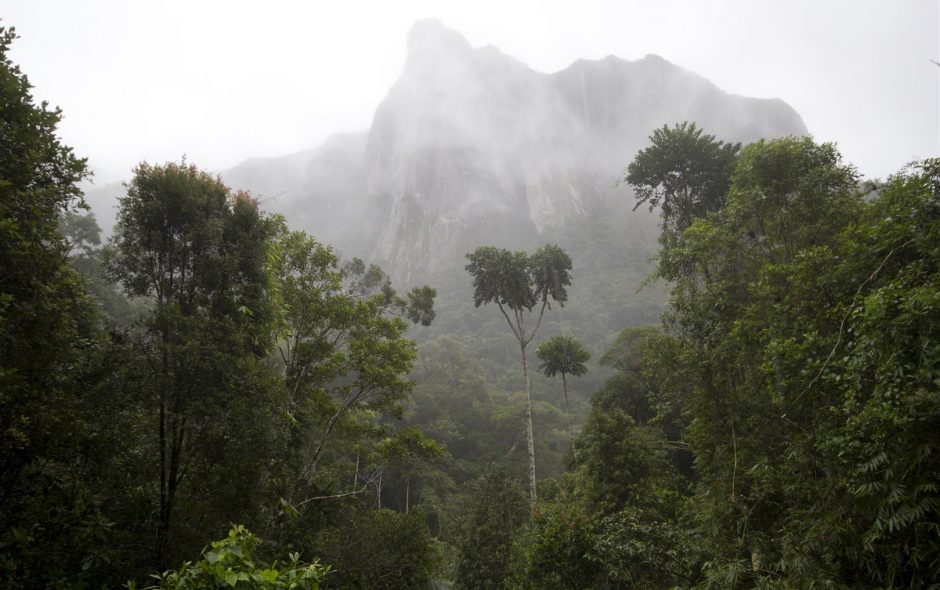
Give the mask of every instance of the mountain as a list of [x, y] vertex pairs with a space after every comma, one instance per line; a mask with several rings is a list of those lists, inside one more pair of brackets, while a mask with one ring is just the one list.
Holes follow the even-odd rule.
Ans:
[[377, 109], [369, 132], [333, 137], [317, 150], [276, 158], [250, 160], [221, 174], [228, 183], [272, 199], [266, 207], [286, 214], [292, 225], [306, 229], [348, 255], [358, 255], [379, 262], [404, 284], [419, 282], [461, 266], [464, 253], [483, 243], [522, 248], [548, 240], [562, 228], [569, 228], [630, 203], [626, 189], [615, 186], [621, 173], [655, 128], [689, 119], [723, 140], [749, 142], [765, 137], [806, 134], [806, 129], [797, 112], [780, 100], [755, 99], [727, 94], [709, 81], [652, 54], [633, 62], [611, 56], [598, 60], [580, 60], [554, 74], [540, 73], [493, 47], [473, 48], [460, 34], [431, 19], [417, 22], [407, 36], [408, 53], [402, 74]]
[[[723, 140], [749, 142], [765, 137], [806, 134], [800, 115], [782, 101], [731, 96], [704, 78], [651, 54], [634, 62], [611, 56], [598, 60], [579, 60], [557, 73], [540, 73], [493, 47], [473, 48], [461, 35], [433, 20], [417, 22], [408, 35], [408, 55], [401, 75], [377, 108], [369, 130], [332, 137], [318, 148], [278, 157], [252, 159], [219, 173], [231, 188], [252, 191], [268, 211], [283, 213], [293, 228], [301, 229], [334, 246], [342, 257], [358, 256], [385, 267], [399, 288], [427, 282], [438, 290], [433, 325], [408, 331], [418, 344], [415, 396], [407, 419], [447, 444], [459, 465], [482, 461], [474, 449], [461, 451], [461, 437], [488, 429], [499, 455], [487, 455], [487, 460], [508, 460], [521, 475], [528, 468], [522, 452], [510, 456], [520, 438], [522, 378], [517, 345], [498, 310], [475, 308], [464, 256], [482, 243], [528, 250], [550, 241], [565, 249], [573, 259], [572, 283], [565, 306], [553, 305], [542, 323], [535, 344], [555, 334], [573, 335], [593, 352], [588, 374], [571, 385], [574, 414], [584, 416], [590, 392], [598, 390], [611, 371], [596, 362], [624, 327], [657, 324], [669, 295], [665, 285], [648, 280], [658, 248], [658, 213], [634, 208], [632, 194], [617, 180], [656, 127], [692, 120], [707, 132]], [[572, 433], [558, 386], [534, 370], [531, 385], [536, 401], [541, 477], [560, 474]], [[88, 193], [89, 202], [105, 202], [124, 189], [114, 184]], [[474, 423], [482, 408], [499, 408], [493, 415]]]
[[[283, 212], [292, 226], [307, 230], [324, 242], [334, 244], [343, 256], [359, 256], [379, 263], [403, 284], [412, 284], [461, 270], [464, 254], [482, 243], [524, 248], [547, 241], [582, 243], [577, 231], [592, 231], [598, 221], [619, 226], [608, 228], [623, 241], [609, 246], [618, 251], [641, 236], [655, 244], [655, 218], [638, 214], [627, 215], [633, 204], [626, 188], [616, 185], [625, 168], [656, 127], [688, 120], [721, 139], [746, 143], [763, 138], [807, 133], [800, 116], [783, 101], [729, 95], [704, 78], [651, 54], [634, 62], [611, 56], [598, 60], [578, 60], [563, 70], [550, 74], [538, 72], [494, 47], [473, 48], [460, 34], [432, 19], [417, 22], [407, 36], [407, 58], [401, 76], [377, 108], [369, 131], [335, 136], [316, 149], [274, 158], [254, 158], [220, 174], [231, 187], [252, 191], [270, 211]], [[105, 186], [90, 197], [93, 202], [118, 189]]]
[[645, 145], [653, 128], [690, 119], [721, 139], [748, 142], [764, 137], [805, 134], [806, 128], [796, 112], [781, 101], [730, 96], [705, 79], [653, 55], [631, 62], [611, 56], [597, 61], [580, 60], [554, 75], [537, 72], [493, 47], [473, 49], [463, 37], [434, 20], [416, 22], [408, 37], [408, 56], [401, 77], [376, 111], [365, 154], [368, 198], [372, 208], [376, 244], [372, 255], [407, 283], [452, 267], [465, 252], [484, 242], [512, 246], [547, 239], [555, 229], [586, 219], [603, 205], [628, 199], [624, 188], [612, 188], [635, 153]]

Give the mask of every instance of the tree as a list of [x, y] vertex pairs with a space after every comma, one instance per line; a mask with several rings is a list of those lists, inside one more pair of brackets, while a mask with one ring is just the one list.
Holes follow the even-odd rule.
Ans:
[[930, 159], [907, 167], [888, 181], [875, 199], [868, 201], [858, 223], [844, 231], [839, 242], [847, 280], [855, 289], [846, 309], [838, 309], [846, 325], [813, 375], [820, 377], [806, 389], [808, 397], [835, 386], [841, 395], [838, 427], [823, 443], [827, 458], [838, 467], [824, 489], [848, 491], [848, 500], [837, 494], [824, 505], [833, 516], [813, 519], [843, 533], [857, 548], [855, 565], [867, 578], [887, 587], [927, 587], [940, 577], [940, 415], [940, 278], [940, 159]]
[[[524, 415], [529, 463], [530, 504], [534, 510], [537, 499], [534, 439], [528, 369], [527, 346], [535, 336], [541, 323], [546, 308], [550, 308], [550, 299], [563, 306], [567, 298], [566, 287], [570, 285], [571, 258], [562, 249], [555, 245], [546, 244], [530, 256], [522, 251], [513, 252], [490, 246], [484, 246], [467, 255], [468, 263], [465, 268], [473, 277], [475, 307], [494, 302], [508, 323], [520, 347], [525, 387], [525, 410]], [[539, 310], [534, 327], [529, 331], [527, 324], [536, 306]]]
[[319, 534], [319, 553], [335, 569], [323, 586], [332, 589], [360, 588], [367, 590], [395, 590], [405, 588], [431, 588], [431, 574], [435, 565], [436, 553], [425, 515], [422, 510], [413, 510], [408, 514], [386, 509], [359, 510], [340, 527], [331, 528]]
[[706, 134], [693, 123], [683, 122], [671, 128], [665, 125], [649, 137], [651, 145], [640, 151], [628, 167], [624, 179], [637, 195], [634, 209], [645, 203], [651, 209], [661, 207], [662, 229], [660, 239], [663, 249], [660, 258], [660, 272], [666, 279], [673, 279], [676, 271], [669, 263], [670, 250], [681, 241], [683, 231], [696, 219], [723, 207], [741, 147], [741, 143], [726, 143]]
[[[700, 492], [693, 498], [709, 585], [725, 587], [783, 586], [922, 587], [938, 577], [936, 392], [937, 256], [937, 163], [930, 161], [891, 180], [876, 196], [860, 195], [855, 170], [842, 162], [834, 146], [800, 138], [756, 142], [742, 151], [723, 207], [691, 222], [672, 254], [677, 265], [666, 327], [671, 336], [654, 346], [661, 368], [672, 362], [672, 376], [661, 374], [656, 409], [685, 417], [684, 439], [695, 452]], [[587, 427], [584, 431], [613, 432], [624, 429]], [[597, 456], [618, 456], [603, 449]], [[608, 435], [600, 443], [616, 442]]]
[[[218, 179], [184, 162], [156, 166], [139, 164], [120, 207], [109, 271], [129, 296], [151, 298], [154, 308], [144, 324], [147, 346], [141, 368], [149, 374], [139, 382], [149, 390], [147, 402], [156, 413], [156, 452], [159, 456], [158, 517], [156, 525], [156, 560], [159, 567], [165, 567], [179, 488], [195, 469], [211, 470], [220, 461], [237, 458], [261, 459], [258, 453], [235, 453], [236, 446], [262, 447], [263, 429], [271, 421], [258, 418], [274, 406], [263, 401], [269, 393], [261, 362], [271, 348], [272, 312], [268, 296], [267, 247], [273, 227], [261, 214], [256, 202], [246, 193], [233, 193]], [[255, 470], [243, 467], [237, 473], [248, 474]], [[252, 497], [247, 492], [234, 498]], [[245, 481], [247, 491], [253, 482]]]
[[682, 122], [670, 128], [666, 125], [654, 131], [649, 138], [652, 145], [640, 151], [628, 167], [625, 179], [636, 192], [637, 202], [634, 209], [645, 203], [651, 208], [661, 206], [663, 229], [680, 234], [696, 218], [722, 207], [728, 190], [741, 144], [723, 142], [699, 129], [694, 122]]
[[[66, 263], [67, 248], [57, 230], [59, 217], [81, 201], [81, 194], [76, 184], [88, 175], [85, 160], [74, 157], [71, 149], [61, 144], [55, 133], [62, 111], [33, 103], [27, 77], [6, 56], [15, 37], [14, 30], [0, 27], [0, 171], [0, 365], [0, 465], [4, 484], [7, 478], [17, 479], [17, 473], [45, 443], [42, 439], [54, 435], [55, 425], [42, 417], [43, 408], [49, 408], [62, 393], [64, 372], [74, 357], [79, 334], [83, 293], [77, 276]], [[0, 494], [9, 488], [2, 484]]]
[[83, 205], [78, 182], [89, 175], [85, 160], [78, 157], [56, 137], [62, 112], [44, 102], [35, 104], [27, 76], [8, 58], [10, 47], [16, 37], [14, 30], [0, 26], [0, 586], [11, 589], [91, 584], [94, 574], [88, 571], [104, 555], [102, 537], [106, 537], [109, 524], [101, 515], [97, 499], [89, 492], [82, 452], [88, 440], [81, 410], [83, 378], [87, 376], [86, 357], [99, 341], [95, 315], [87, 300], [81, 278], [67, 263], [68, 248], [57, 230], [60, 216]]
[[514, 540], [526, 520], [525, 495], [522, 487], [499, 468], [490, 468], [479, 478], [471, 483], [469, 493], [459, 511], [458, 540], [458, 553], [455, 584], [458, 589], [502, 590], [507, 588], [512, 572]]
[[125, 328], [144, 315], [146, 308], [146, 301], [138, 301], [134, 304], [127, 298], [107, 275], [104, 261], [106, 257], [106, 247], [102, 246], [100, 229], [93, 213], [82, 214], [68, 210], [60, 219], [59, 230], [69, 249], [69, 261], [72, 267], [80, 273], [85, 280], [87, 293], [90, 299], [96, 303], [99, 311], [106, 322], [112, 325]]
[[570, 410], [566, 382], [566, 375], [580, 376], [586, 373], [587, 369], [584, 365], [590, 358], [590, 352], [579, 342], [572, 337], [559, 335], [546, 340], [537, 347], [536, 354], [541, 361], [540, 370], [549, 378], [554, 377], [557, 373], [562, 375], [566, 414], [570, 414]]
[[[319, 243], [302, 232], [290, 232], [280, 218], [270, 257], [274, 278], [275, 308], [277, 328], [277, 350], [282, 366], [287, 405], [283, 409], [290, 423], [284, 455], [278, 460], [277, 489], [290, 511], [297, 511], [317, 499], [351, 496], [367, 493], [369, 482], [379, 483], [386, 462], [375, 460], [373, 475], [360, 478], [359, 470], [370, 450], [380, 456], [379, 442], [388, 437], [387, 429], [376, 418], [401, 415], [401, 406], [414, 384], [408, 379], [415, 357], [415, 343], [404, 336], [410, 321], [428, 326], [433, 319], [435, 290], [427, 286], [415, 288], [404, 298], [398, 296], [385, 272], [356, 258], [341, 267], [332, 249]], [[339, 482], [353, 481], [352, 489], [337, 492], [329, 488]], [[328, 458], [334, 460], [334, 470], [322, 469]], [[355, 468], [339, 459], [354, 456]]]
[[397, 432], [394, 437], [388, 437], [379, 444], [378, 449], [386, 464], [391, 467], [397, 467], [405, 481], [404, 513], [408, 514], [411, 509], [411, 479], [420, 462], [431, 462], [440, 460], [443, 456], [445, 451], [443, 447], [432, 439], [426, 438], [421, 431], [414, 427], [410, 427]]
[[517, 543], [517, 561], [514, 565], [513, 587], [522, 590], [538, 590], [549, 588], [560, 590], [581, 590], [591, 588], [606, 588], [603, 578], [603, 568], [595, 554], [594, 546], [596, 542], [596, 521], [569, 497], [563, 496], [541, 506], [530, 525]]
[[832, 429], [830, 406], [838, 403], [833, 391], [811, 396], [799, 395], [814, 365], [840, 327], [831, 305], [845, 297], [850, 285], [839, 279], [840, 258], [833, 249], [837, 236], [857, 218], [861, 204], [854, 168], [845, 165], [832, 144], [817, 144], [809, 138], [788, 138], [751, 144], [741, 153], [723, 209], [696, 220], [682, 233], [683, 246], [673, 251], [673, 259], [684, 271], [673, 284], [668, 329], [681, 340], [679, 371], [690, 371], [694, 382], [684, 410], [694, 420], [684, 434], [694, 453], [702, 485], [712, 492], [696, 497], [697, 511], [706, 524], [703, 538], [711, 558], [708, 575], [715, 583], [731, 585], [772, 568], [787, 569], [788, 580], [800, 586], [833, 566], [830, 543], [808, 550], [816, 534], [791, 536], [783, 533], [805, 523], [821, 521], [819, 515], [800, 514], [820, 500], [818, 434]]

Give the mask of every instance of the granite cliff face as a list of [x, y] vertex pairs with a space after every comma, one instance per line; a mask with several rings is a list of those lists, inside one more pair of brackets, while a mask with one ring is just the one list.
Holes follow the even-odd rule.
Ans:
[[613, 190], [617, 179], [636, 152], [644, 147], [653, 128], [690, 119], [722, 139], [749, 142], [760, 138], [806, 133], [805, 125], [794, 110], [781, 101], [752, 99], [726, 94], [706, 80], [653, 55], [631, 62], [611, 56], [597, 61], [582, 60], [555, 74], [541, 74], [492, 47], [474, 49], [457, 33], [431, 20], [418, 22], [408, 36], [408, 56], [403, 73], [375, 114], [365, 154], [366, 185], [372, 211], [375, 237], [374, 257], [407, 283], [462, 262], [462, 254], [482, 243], [512, 246], [550, 237], [553, 229], [583, 219], [607, 200], [626, 200], [625, 189]]
[[631, 206], [625, 187], [614, 187], [626, 166], [657, 126], [690, 120], [721, 139], [748, 142], [764, 137], [805, 134], [806, 128], [797, 113], [782, 101], [746, 98], [725, 93], [705, 79], [653, 55], [631, 62], [611, 56], [597, 61], [580, 60], [558, 73], [539, 73], [493, 47], [472, 48], [462, 36], [433, 19], [416, 23], [408, 36], [408, 54], [403, 73], [377, 109], [369, 132], [334, 138], [318, 150], [274, 159], [249, 161], [222, 175], [230, 184], [275, 198], [267, 207], [287, 214], [292, 225], [312, 231], [319, 239], [336, 244], [343, 254], [364, 256], [378, 262], [405, 285], [463, 265], [463, 255], [481, 243], [517, 247], [554, 240], [552, 233], [614, 207]]

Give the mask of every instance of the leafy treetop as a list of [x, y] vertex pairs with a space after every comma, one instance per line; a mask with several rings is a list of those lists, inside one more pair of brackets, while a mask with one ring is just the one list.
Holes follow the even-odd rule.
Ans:
[[567, 253], [556, 245], [546, 244], [530, 256], [522, 251], [513, 252], [492, 246], [484, 246], [467, 255], [469, 262], [465, 268], [473, 275], [474, 299], [475, 306], [495, 302], [509, 323], [520, 342], [528, 343], [538, 326], [538, 322], [531, 335], [527, 335], [518, 321], [515, 325], [510, 321], [505, 308], [512, 310], [518, 314], [524, 310], [528, 312], [541, 303], [539, 322], [546, 307], [550, 307], [550, 298], [563, 306], [568, 297], [566, 289], [571, 283], [571, 260]]
[[640, 151], [627, 169], [626, 180], [636, 193], [637, 202], [634, 209], [645, 203], [652, 209], [661, 205], [663, 229], [672, 233], [680, 233], [691, 224], [694, 219], [721, 208], [730, 185], [730, 181], [741, 147], [741, 143], [726, 143], [706, 134], [693, 123], [683, 122], [671, 128], [667, 126], [655, 130], [650, 137], [651, 145]]
[[557, 374], [579, 376], [585, 374], [587, 370], [583, 363], [587, 362], [590, 358], [590, 353], [580, 342], [569, 336], [557, 335], [540, 344], [536, 350], [536, 354], [540, 360], [540, 369], [547, 377], [553, 377]]

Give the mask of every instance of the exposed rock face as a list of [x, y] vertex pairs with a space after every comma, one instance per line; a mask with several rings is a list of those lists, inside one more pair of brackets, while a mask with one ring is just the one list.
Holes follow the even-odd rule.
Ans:
[[613, 188], [622, 172], [655, 128], [688, 120], [723, 140], [749, 142], [764, 137], [805, 134], [806, 128], [797, 113], [782, 101], [729, 96], [705, 79], [653, 55], [631, 62], [611, 56], [597, 61], [580, 60], [554, 75], [537, 72], [493, 47], [473, 49], [462, 36], [433, 19], [416, 23], [408, 36], [408, 55], [402, 75], [377, 109], [370, 132], [333, 137], [318, 149], [279, 158], [250, 160], [221, 175], [230, 185], [260, 194], [267, 209], [285, 213], [292, 225], [312, 232], [319, 240], [336, 245], [342, 254], [364, 256], [379, 263], [404, 285], [421, 281], [436, 273], [464, 265], [463, 254], [484, 243], [519, 248], [554, 239], [552, 230], [576, 223], [615, 204], [630, 206], [624, 188]]
[[760, 138], [806, 133], [805, 125], [794, 110], [781, 101], [751, 99], [726, 94], [706, 80], [653, 55], [631, 63], [612, 56], [596, 61], [582, 60], [555, 74], [541, 74], [492, 47], [472, 49], [463, 37], [434, 20], [417, 22], [408, 36], [408, 55], [403, 74], [376, 111], [365, 154], [366, 178], [376, 240], [373, 256], [407, 283], [462, 262], [463, 253], [484, 242], [515, 246], [583, 217], [609, 197], [622, 171], [655, 128], [689, 119], [721, 139], [749, 142]]

